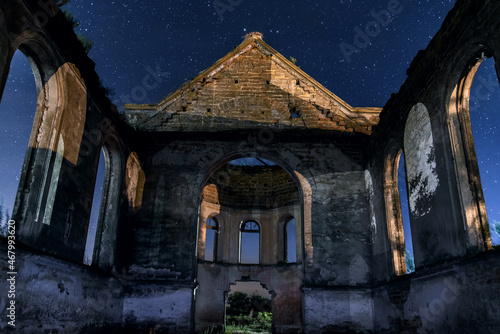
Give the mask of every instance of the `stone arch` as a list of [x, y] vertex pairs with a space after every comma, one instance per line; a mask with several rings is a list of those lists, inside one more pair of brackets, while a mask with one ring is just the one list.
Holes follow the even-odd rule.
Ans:
[[[30, 198], [31, 202], [36, 202], [34, 216], [34, 220], [38, 222], [50, 225], [50, 221], [44, 221], [45, 210], [44, 208], [46, 204], [50, 179], [49, 175], [52, 171], [54, 162], [51, 152], [57, 152], [57, 148], [60, 144], [59, 141], [64, 139], [55, 131], [58, 126], [56, 117], [60, 98], [60, 76], [55, 75], [57, 66], [52, 55], [46, 46], [39, 40], [30, 36], [30, 32], [25, 32], [18, 37], [11, 46], [9, 57], [9, 61], [17, 49], [25, 55], [29, 62], [34, 75], [37, 94], [37, 105], [22, 174], [21, 175], [20, 184], [18, 192], [23, 188], [28, 168], [32, 166], [42, 171], [36, 174], [43, 176], [38, 182], [39, 186], [37, 190], [36, 198]], [[13, 215], [18, 215], [19, 199], [18, 197], [14, 210]], [[36, 167], [34, 165], [39, 162]]]
[[122, 183], [124, 172], [123, 159], [121, 147], [119, 140], [115, 135], [110, 134], [104, 140], [102, 145], [105, 161], [105, 169], [104, 182], [98, 221], [96, 237], [94, 249], [94, 255], [92, 263], [102, 269], [109, 270], [115, 265], [117, 244], [116, 237], [118, 235], [119, 215], [121, 203]]
[[289, 213], [285, 213], [279, 217], [277, 226], [278, 244], [279, 245], [277, 250], [278, 252], [278, 257], [279, 261], [281, 261], [285, 262], [286, 260], [286, 226], [290, 219], [294, 218], [294, 216], [293, 215]]
[[17, 49], [21, 51], [29, 61], [34, 75], [37, 93], [37, 105], [28, 146], [20, 179], [16, 203], [13, 210], [13, 219], [25, 221], [19, 232], [20, 238], [29, 244], [30, 239], [35, 240], [43, 228], [38, 224], [50, 225], [52, 218], [52, 210], [55, 204], [60, 178], [64, 177], [61, 173], [63, 162], [68, 162], [73, 166], [77, 164], [84, 128], [87, 106], [87, 93], [85, 85], [79, 71], [73, 64], [63, 62], [44, 37], [33, 31], [25, 30], [16, 35], [11, 34], [10, 37], [15, 36], [9, 43], [9, 60]]
[[[206, 221], [209, 217], [217, 219], [218, 225], [218, 231], [219, 235], [222, 235], [225, 227], [224, 221], [225, 217], [220, 211], [220, 206], [218, 203], [218, 195], [216, 186], [213, 184], [208, 184], [202, 189], [199, 208], [197, 243], [197, 260], [205, 260], [205, 248], [206, 226]], [[218, 249], [217, 251], [216, 258], [220, 259], [219, 252], [222, 250]]]
[[[199, 242], [203, 242], [203, 248], [199, 250], [199, 255], [201, 251], [202, 255], [199, 258], [206, 261], [215, 262], [218, 260], [218, 232], [221, 226], [218, 219], [216, 215], [210, 214], [206, 219], [206, 224], [199, 224], [204, 227], [202, 237]], [[207, 247], [209, 236], [211, 230], [211, 237], [212, 241], [210, 242], [211, 246], [211, 252], [207, 252]], [[209, 255], [207, 260], [207, 255], [211, 253], [210, 257]], [[209, 229], [209, 223], [211, 224]]]
[[[311, 187], [306, 177], [293, 169], [277, 155], [266, 152], [242, 151], [235, 153], [231, 152], [219, 156], [206, 164], [202, 175], [200, 175], [199, 192], [201, 194], [214, 175], [229, 162], [236, 159], [248, 157], [259, 157], [273, 162], [281, 168], [290, 178], [290, 183], [294, 183], [299, 203], [293, 205], [297, 207], [287, 215], [279, 211], [273, 214], [274, 225], [268, 224], [269, 219], [248, 214], [241, 213], [237, 221], [232, 217], [234, 223], [238, 223], [238, 227], [249, 219], [260, 223], [260, 237], [263, 244], [269, 228], [273, 229], [271, 240], [276, 240], [273, 251], [266, 255], [260, 252], [260, 264], [241, 264], [230, 257], [226, 263], [209, 263], [202, 261], [197, 262], [197, 278], [198, 286], [194, 300], [194, 321], [196, 331], [202, 332], [209, 327], [221, 325], [224, 320], [224, 303], [228, 288], [228, 284], [237, 280], [248, 281], [258, 281], [267, 286], [269, 291], [275, 291], [277, 296], [273, 300], [274, 308], [280, 309], [275, 319], [273, 314], [273, 323], [280, 328], [301, 328], [303, 320], [302, 300], [303, 296], [300, 287], [304, 278], [305, 262], [286, 264], [282, 261], [270, 261], [271, 257], [263, 258], [279, 249], [277, 234], [278, 226], [284, 227], [284, 220], [293, 213], [301, 230], [301, 245], [307, 241], [310, 248], [306, 249], [302, 246], [301, 250], [297, 250], [297, 259], [304, 259], [304, 253], [309, 254], [312, 262], [311, 211]], [[202, 232], [201, 226], [201, 220], [210, 213], [204, 212], [202, 207], [198, 223], [198, 243]], [[237, 243], [225, 240], [224, 244], [220, 248], [230, 244], [234, 247]], [[309, 231], [309, 236], [304, 238], [304, 230]], [[202, 206], [203, 197], [200, 195], [199, 205]], [[236, 238], [232, 231], [229, 237]], [[306, 219], [309, 225], [303, 226]], [[225, 226], [232, 223], [226, 220]], [[207, 305], [212, 305], [209, 311]], [[290, 315], [290, 310], [295, 312]], [[223, 176], [220, 181], [224, 181]]]
[[438, 252], [449, 253], [451, 246], [445, 249], [446, 244], [438, 242], [444, 233], [434, 224], [447, 224], [441, 220], [430, 225], [428, 217], [433, 215], [436, 210], [436, 196], [440, 182], [437, 171], [437, 163], [432, 126], [430, 116], [424, 104], [418, 102], [411, 109], [406, 120], [404, 132], [404, 146], [406, 179], [408, 194], [408, 201], [411, 225], [414, 232], [414, 249], [415, 265], [419, 266]]
[[[493, 54], [490, 48], [481, 43], [472, 43], [458, 50], [454, 66], [447, 71], [452, 84], [447, 95], [448, 100], [446, 104], [447, 127], [453, 160], [452, 168], [456, 175], [456, 181], [464, 229], [466, 233], [465, 237], [467, 250], [473, 253], [492, 248], [485, 203], [471, 128], [469, 108], [469, 100], [471, 96], [471, 88], [476, 73], [483, 60]], [[495, 62], [497, 77], [499, 76], [499, 64], [495, 54]]]
[[[297, 258], [305, 259], [303, 261], [312, 263], [313, 259], [312, 230], [312, 188], [309, 181], [312, 178], [306, 173], [302, 174], [297, 171], [278, 155], [270, 153], [264, 151], [256, 152], [252, 150], [242, 150], [239, 152], [230, 152], [218, 157], [208, 165], [210, 166], [201, 173], [202, 178], [199, 183], [198, 190], [199, 197], [198, 202], [198, 207], [201, 207], [203, 189], [212, 175], [228, 162], [237, 159], [244, 157], [261, 157], [275, 163], [285, 170], [294, 181], [297, 186], [299, 192], [301, 207], [301, 216], [296, 218], [300, 218], [301, 222], [301, 251], [297, 253]], [[198, 226], [200, 225], [200, 221], [198, 221]], [[199, 239], [199, 234], [196, 238]]]
[[403, 275], [406, 273], [405, 250], [404, 234], [401, 204], [398, 183], [398, 168], [401, 155], [403, 149], [401, 144], [393, 142], [387, 146], [385, 155], [384, 170], [384, 192], [386, 216], [388, 239], [394, 267], [394, 273], [397, 275]]
[[141, 209], [146, 176], [144, 171], [141, 167], [138, 156], [136, 152], [132, 152], [127, 159], [126, 165], [125, 182], [127, 198], [129, 203], [129, 209], [134, 213]]
[[431, 203], [432, 198], [435, 194], [439, 181], [436, 171], [436, 162], [433, 135], [430, 117], [426, 107], [422, 103], [418, 103], [411, 109], [406, 122], [404, 134], [404, 142], [405, 162], [407, 174], [407, 182], [409, 186], [409, 198], [410, 212], [412, 216], [423, 216], [429, 213], [432, 208]]
[[[280, 220], [284, 223], [281, 225], [280, 223], [280, 229], [283, 236], [283, 242], [280, 244], [283, 251], [283, 257], [284, 262], [288, 263], [292, 263], [301, 262], [301, 258], [297, 249], [301, 249], [300, 237], [300, 233], [298, 233], [299, 226], [297, 226], [297, 219], [292, 215], [287, 215]], [[290, 228], [290, 223], [291, 225], [293, 220], [296, 228]], [[295, 239], [295, 243], [291, 242]], [[290, 248], [293, 250], [290, 252]]]

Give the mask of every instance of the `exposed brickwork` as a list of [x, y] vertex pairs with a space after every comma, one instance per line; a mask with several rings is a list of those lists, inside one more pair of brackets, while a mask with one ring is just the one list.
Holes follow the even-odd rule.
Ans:
[[[235, 280], [255, 280], [267, 285], [275, 300], [275, 331], [389, 333], [499, 332], [500, 304], [494, 293], [500, 290], [499, 250], [492, 250], [468, 112], [468, 94], [476, 66], [483, 55], [500, 59], [500, 3], [495, 0], [459, 0], [426, 50], [419, 53], [408, 70], [408, 79], [383, 108], [354, 108], [331, 93], [252, 33], [231, 53], [156, 105], [130, 106], [120, 119], [101, 88], [93, 65], [53, 0], [0, 0], [0, 91], [5, 85], [11, 57], [18, 48], [32, 59], [40, 74], [36, 76], [40, 99], [13, 215], [17, 225], [16, 263], [18, 271], [16, 302], [20, 329], [29, 332], [127, 332], [190, 333], [224, 323], [224, 294]], [[396, 277], [394, 248], [401, 254], [404, 246], [387, 221], [401, 218], [394, 189], [396, 159], [403, 147], [408, 153], [411, 176], [436, 176], [438, 181], [411, 217], [417, 273]], [[101, 147], [106, 151], [107, 176], [92, 266], [82, 264], [99, 154]], [[260, 241], [264, 248], [259, 264], [239, 265], [239, 224], [250, 217], [261, 222]], [[203, 260], [203, 227], [207, 217], [217, 215], [220, 221], [220, 260], [213, 263]], [[297, 218], [297, 263], [285, 263], [285, 225], [290, 216]], [[271, 160], [282, 167], [232, 167], [225, 164], [235, 158], [256, 156]], [[425, 123], [411, 121], [410, 110], [425, 110]], [[409, 190], [431, 182], [411, 180]], [[7, 284], [0, 284], [0, 295], [7, 296]], [[0, 331], [5, 331], [6, 323], [0, 321]], [[419, 165], [425, 159], [432, 168]], [[47, 18], [43, 25], [36, 18]], [[419, 197], [427, 192], [414, 191]]]
[[267, 126], [309, 128], [370, 134], [374, 125], [378, 123], [378, 108], [353, 108], [297, 68], [257, 37], [247, 39], [232, 52], [194, 79], [183, 86], [157, 105], [126, 105], [126, 121], [134, 127], [144, 131], [177, 131], [182, 130], [213, 131]]
[[226, 167], [220, 170], [211, 177], [208, 182], [208, 188], [204, 188], [203, 198], [210, 202], [233, 208], [260, 208], [267, 209], [275, 207], [282, 207], [293, 204], [298, 204], [299, 195], [298, 190], [293, 180], [288, 173], [279, 166], [236, 166], [226, 165]]

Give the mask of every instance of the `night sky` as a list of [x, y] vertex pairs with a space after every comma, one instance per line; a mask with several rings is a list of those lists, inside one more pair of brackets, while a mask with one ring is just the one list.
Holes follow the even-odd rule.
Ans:
[[[264, 41], [286, 57], [296, 57], [298, 66], [350, 105], [360, 107], [382, 107], [392, 94], [396, 93], [406, 78], [406, 70], [419, 50], [426, 47], [439, 28], [455, 1], [419, 1], [401, 0], [394, 8], [388, 5], [396, 1], [266, 1], [234, 0], [190, 1], [151, 1], [73, 0], [64, 8], [71, 11], [81, 24], [74, 31], [87, 36], [95, 43], [88, 56], [96, 62], [96, 70], [106, 87], [111, 88], [115, 93], [111, 98], [121, 111], [124, 103], [156, 103], [229, 52], [242, 41], [245, 34], [256, 30], [264, 34]], [[0, 107], [0, 150], [5, 153], [0, 157], [0, 190], [4, 206], [12, 210], [20, 172], [31, 129], [36, 102], [33, 76], [25, 57], [18, 53], [13, 60], [9, 79]], [[472, 117], [476, 143], [490, 221], [500, 221], [499, 184], [498, 122], [500, 113], [492, 114], [490, 110], [499, 108], [500, 89], [498, 83], [487, 99], [480, 99]], [[346, 44], [353, 45], [357, 29], [372, 28], [368, 43], [354, 53], [349, 53]], [[143, 79], [152, 72], [158, 75], [157, 85], [145, 95], [137, 93]], [[376, 15], [389, 10], [395, 14], [389, 19], [379, 15], [379, 31], [374, 24]], [[486, 79], [494, 75], [491, 64], [479, 67]]]

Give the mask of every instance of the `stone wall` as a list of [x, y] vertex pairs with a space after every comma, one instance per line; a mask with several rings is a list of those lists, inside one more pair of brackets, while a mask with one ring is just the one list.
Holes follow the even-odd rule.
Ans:
[[[43, 254], [24, 249], [18, 246], [15, 250], [15, 267], [18, 273], [15, 277], [15, 299], [7, 299], [10, 284], [0, 283], [0, 305], [2, 305], [2, 319], [0, 326], [1, 332], [36, 333], [56, 331], [64, 333], [89, 332], [114, 332], [121, 328], [123, 307], [124, 285], [118, 280], [104, 273]], [[15, 329], [7, 325], [5, 310], [11, 300], [15, 300]], [[7, 242], [2, 237], [0, 244], [2, 251], [7, 249]]]
[[277, 207], [281, 207], [298, 203], [298, 190], [293, 180], [288, 173], [279, 166], [232, 166], [228, 164], [217, 172], [208, 180], [208, 184], [217, 185], [216, 189], [210, 188], [204, 188], [203, 196], [211, 199], [212, 203], [221, 205], [225, 207], [242, 208], [257, 208], [268, 209]]
[[[18, 227], [17, 269], [19, 321], [22, 331], [99, 332], [126, 330], [186, 333], [222, 322], [224, 295], [230, 284], [249, 277], [266, 285], [274, 297], [276, 330], [305, 331], [309, 333], [346, 332], [408, 332], [497, 331], [500, 305], [494, 293], [500, 289], [498, 249], [493, 251], [468, 115], [469, 89], [478, 63], [483, 56], [500, 57], [500, 2], [491, 0], [459, 0], [426, 50], [419, 52], [408, 70], [408, 79], [386, 104], [378, 120], [378, 110], [352, 108], [275, 53], [259, 37], [245, 42], [213, 72], [205, 73], [156, 106], [132, 106], [124, 117], [119, 117], [102, 90], [93, 64], [53, 1], [11, 0], [0, 2], [0, 89], [4, 88], [11, 57], [17, 49], [34, 58], [41, 90], [35, 117], [36, 130], [31, 136], [13, 215]], [[203, 189], [226, 162], [243, 157], [260, 157], [275, 162], [289, 178], [276, 202], [292, 204], [294, 213], [300, 215], [301, 263], [276, 265], [276, 258], [268, 258], [265, 264], [253, 266], [198, 261], [200, 215]], [[404, 275], [404, 240], [401, 236], [401, 210], [393, 172], [402, 149], [406, 153], [412, 229], [415, 243], [416, 274]], [[107, 174], [96, 249], [91, 267], [82, 264], [100, 148], [105, 151]], [[256, 177], [246, 188], [263, 189]], [[7, 305], [3, 284], [0, 305]], [[33, 14], [48, 18], [42, 26]], [[227, 187], [221, 191], [227, 199], [232, 190]], [[284, 199], [296, 190], [297, 200]], [[288, 106], [290, 93], [297, 99]]]
[[250, 280], [259, 282], [271, 293], [273, 308], [273, 329], [279, 333], [295, 333], [302, 328], [302, 310], [301, 273], [303, 269], [301, 265], [293, 264], [274, 266], [250, 266], [246, 265], [232, 266], [214, 263], [212, 264], [207, 263], [198, 265], [198, 279], [199, 287], [196, 293], [195, 300], [196, 305], [195, 322], [197, 333], [214, 326], [219, 327], [224, 323], [225, 311], [225, 298], [230, 289], [230, 284], [234, 284], [238, 281]]

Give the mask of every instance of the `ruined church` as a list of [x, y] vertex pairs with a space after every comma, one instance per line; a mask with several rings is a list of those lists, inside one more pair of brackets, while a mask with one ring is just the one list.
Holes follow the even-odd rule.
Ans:
[[[500, 2], [495, 0], [458, 0], [425, 50], [420, 51], [408, 68], [406, 81], [382, 108], [352, 107], [267, 44], [260, 33], [249, 33], [235, 49], [158, 103], [143, 105], [126, 104], [123, 114], [108, 100], [91, 61], [55, 1], [5, 0], [0, 1], [0, 95], [5, 86], [12, 57], [18, 49], [28, 57], [36, 79], [37, 108], [11, 220], [15, 228], [15, 300], [9, 297], [10, 284], [0, 283], [1, 332], [34, 333], [199, 333], [224, 328], [228, 293], [238, 282], [255, 282], [270, 293], [273, 333], [497, 333], [500, 328], [500, 253], [492, 244], [469, 116], [469, 99], [474, 75], [483, 60], [492, 56], [500, 74]], [[401, 202], [398, 185], [398, 166], [402, 153], [404, 157], [415, 270], [407, 274]], [[101, 149], [105, 159], [104, 187], [94, 238], [89, 239], [91, 208]], [[5, 255], [10, 238], [1, 238], [3, 278], [9, 271]], [[8, 326], [11, 301], [15, 301], [16, 329]]]

